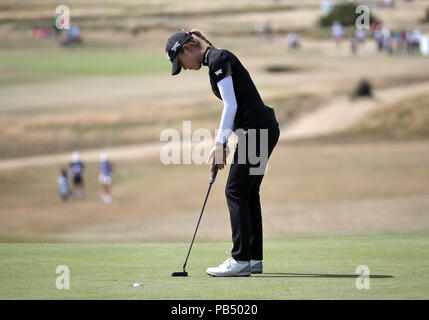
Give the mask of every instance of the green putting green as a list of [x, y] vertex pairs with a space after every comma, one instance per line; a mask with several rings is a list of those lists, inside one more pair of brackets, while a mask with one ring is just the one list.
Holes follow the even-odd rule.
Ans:
[[[382, 236], [348, 236], [271, 239], [264, 242], [264, 274], [240, 278], [214, 278], [205, 274], [205, 267], [218, 265], [227, 258], [232, 244], [225, 242], [195, 242], [187, 267], [188, 277], [171, 277], [172, 272], [181, 270], [189, 243], [130, 243], [118, 244], [106, 243], [4, 244], [0, 244], [0, 281], [2, 285], [0, 299], [198, 299], [400, 299], [429, 299], [429, 293], [429, 235], [398, 236], [386, 235]], [[62, 265], [68, 266], [69, 274], [69, 289], [57, 289], [56, 284], [66, 285], [64, 269], [56, 269]], [[369, 268], [369, 284], [363, 276], [355, 272], [360, 265]], [[366, 284], [367, 288], [358, 289], [356, 283], [361, 287]], [[142, 285], [133, 287], [134, 282]]]

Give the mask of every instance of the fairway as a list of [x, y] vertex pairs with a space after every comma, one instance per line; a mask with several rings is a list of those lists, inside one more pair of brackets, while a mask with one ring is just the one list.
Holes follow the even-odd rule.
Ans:
[[[429, 259], [427, 251], [429, 236], [376, 236], [311, 237], [301, 238], [271, 239], [264, 242], [264, 274], [241, 278], [214, 278], [205, 274], [206, 267], [217, 265], [227, 258], [230, 250], [230, 242], [196, 242], [190, 257], [187, 269], [189, 277], [172, 278], [170, 273], [181, 270], [189, 243], [95, 244], [0, 244], [0, 275], [2, 287], [0, 299], [203, 299], [423, 299], [427, 299], [429, 292]], [[66, 265], [70, 271], [70, 290], [56, 290], [57, 265]], [[356, 268], [362, 265], [368, 266], [370, 274], [369, 289], [357, 289], [356, 284], [357, 277]], [[141, 287], [133, 288], [132, 283], [141, 283]]]
[[[115, 76], [134, 75], [155, 74], [169, 71], [169, 66], [163, 55], [159, 55], [144, 53], [134, 50], [119, 51], [113, 50], [102, 52], [97, 51], [91, 48], [78, 51], [80, 52], [67, 51], [61, 48], [55, 48], [50, 50], [27, 53], [13, 51], [6, 53], [0, 53], [0, 68], [5, 70], [4, 74], [0, 75], [0, 87], [25, 83], [32, 83], [47, 80], [61, 82], [67, 77], [102, 76]], [[12, 82], [10, 79], [12, 73], [15, 75]]]

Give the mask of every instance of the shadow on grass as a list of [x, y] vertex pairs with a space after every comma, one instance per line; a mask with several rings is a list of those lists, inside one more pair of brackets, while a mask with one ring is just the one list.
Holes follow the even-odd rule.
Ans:
[[[278, 277], [291, 278], [298, 277], [307, 278], [356, 278], [360, 276], [365, 277], [359, 274], [312, 274], [290, 273], [264, 273], [262, 274], [252, 274], [252, 276], [259, 277], [263, 277], [274, 278]], [[369, 278], [377, 279], [386, 278], [393, 278], [393, 276], [391, 275], [369, 275]]]

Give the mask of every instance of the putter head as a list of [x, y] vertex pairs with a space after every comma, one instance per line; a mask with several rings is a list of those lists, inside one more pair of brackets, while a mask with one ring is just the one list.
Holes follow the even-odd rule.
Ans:
[[172, 277], [187, 277], [188, 275], [189, 274], [185, 271], [181, 272], [174, 272], [172, 273]]

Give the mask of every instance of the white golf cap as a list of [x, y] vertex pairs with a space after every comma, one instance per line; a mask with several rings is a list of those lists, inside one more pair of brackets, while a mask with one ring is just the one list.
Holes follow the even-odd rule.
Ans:
[[72, 161], [79, 161], [80, 159], [80, 157], [79, 152], [75, 151], [74, 153], [73, 151], [72, 157]]
[[108, 159], [108, 157], [106, 153], [102, 153], [101, 155], [100, 153], [100, 161], [107, 161]]

